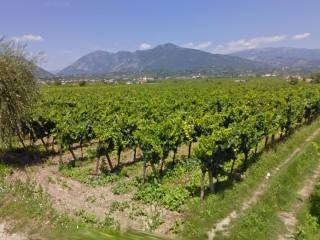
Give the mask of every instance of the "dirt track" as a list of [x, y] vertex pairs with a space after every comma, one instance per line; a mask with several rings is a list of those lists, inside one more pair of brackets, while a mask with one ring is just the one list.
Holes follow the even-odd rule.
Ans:
[[[207, 232], [208, 238], [208, 240], [213, 240], [215, 237], [217, 232], [221, 232], [225, 233], [232, 222], [240, 216], [244, 214], [244, 212], [255, 204], [265, 192], [267, 188], [269, 185], [269, 176], [267, 177], [263, 180], [252, 194], [251, 197], [242, 203], [242, 206], [238, 212], [237, 211], [233, 211], [223, 219], [216, 223], [213, 228], [209, 231]], [[298, 147], [291, 153], [291, 155], [275, 168], [270, 171], [270, 176], [273, 176], [279, 173], [280, 170], [287, 164], [296, 156], [298, 155], [308, 142], [312, 141], [319, 133], [320, 135], [320, 128], [314, 132]]]

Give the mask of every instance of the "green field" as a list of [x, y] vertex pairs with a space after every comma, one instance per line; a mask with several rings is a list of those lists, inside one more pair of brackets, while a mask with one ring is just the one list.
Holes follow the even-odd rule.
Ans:
[[[237, 83], [231, 78], [200, 80], [173, 80], [141, 85], [113, 85], [99, 84], [51, 86], [42, 86], [40, 99], [31, 109], [24, 124], [23, 135], [20, 144], [24, 150], [18, 145], [11, 151], [15, 154], [36, 154], [35, 164], [29, 164], [27, 160], [6, 163], [1, 172], [7, 175], [8, 163], [12, 169], [23, 166], [28, 173], [28, 183], [22, 177], [22, 182], [2, 181], [5, 190], [0, 204], [7, 207], [7, 211], [0, 211], [4, 217], [14, 213], [14, 208], [21, 208], [26, 216], [36, 222], [49, 220], [53, 225], [42, 230], [59, 231], [67, 225], [72, 232], [80, 226], [79, 240], [87, 233], [97, 240], [95, 233], [105, 239], [105, 234], [123, 229], [124, 223], [135, 230], [153, 233], [160, 237], [203, 239], [215, 223], [235, 209], [239, 210], [242, 202], [246, 199], [264, 178], [266, 173], [279, 165], [320, 126], [317, 118], [320, 113], [320, 85], [301, 83], [292, 85], [281, 79], [271, 78], [248, 78], [245, 83]], [[273, 206], [280, 201], [270, 197], [274, 192], [289, 199], [285, 190], [276, 188], [297, 174], [302, 181], [317, 164], [316, 151], [309, 143], [301, 149], [307, 153], [295, 157], [285, 170], [281, 170], [262, 196], [262, 200], [251, 208], [242, 223], [242, 217], [232, 222], [230, 239], [243, 239], [247, 236], [263, 239], [259, 234], [269, 233], [273, 237], [282, 229], [273, 227], [272, 214], [263, 219], [256, 231], [247, 231], [248, 227], [258, 226], [254, 219], [259, 211], [269, 211], [274, 214], [279, 209]], [[55, 189], [60, 189], [65, 193], [52, 199]], [[16, 199], [16, 205], [6, 199], [11, 186], [11, 198]], [[55, 210], [58, 200], [67, 208]], [[299, 184], [292, 180], [291, 189], [298, 189]], [[28, 196], [28, 205], [20, 198], [21, 194]], [[32, 183], [41, 181], [41, 189]], [[77, 189], [84, 191], [75, 198]], [[128, 235], [121, 235], [118, 239], [125, 238], [129, 239]], [[39, 208], [46, 201], [45, 209]], [[309, 158], [308, 164], [303, 163]], [[301, 170], [298, 175], [296, 168]]]

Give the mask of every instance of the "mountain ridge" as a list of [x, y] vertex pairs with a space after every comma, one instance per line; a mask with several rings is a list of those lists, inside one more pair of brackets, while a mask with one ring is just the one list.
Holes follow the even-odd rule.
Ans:
[[262, 64], [249, 60], [243, 59], [239, 57], [219, 54], [215, 54], [195, 49], [185, 48], [170, 43], [166, 43], [147, 50], [137, 50], [133, 52], [125, 51], [120, 51], [113, 53], [100, 50], [89, 53], [83, 56], [59, 72], [58, 75], [64, 76], [77, 75], [87, 75], [104, 74], [118, 72], [130, 72], [163, 71], [172, 72], [189, 71], [208, 68], [215, 69], [213, 68], [247, 70], [262, 68]]
[[320, 49], [299, 48], [289, 47], [280, 47], [276, 48], [261, 48], [245, 50], [233, 53], [231, 55], [266, 64], [273, 67], [278, 68], [287, 69], [292, 71], [307, 72], [316, 72], [320, 71]]

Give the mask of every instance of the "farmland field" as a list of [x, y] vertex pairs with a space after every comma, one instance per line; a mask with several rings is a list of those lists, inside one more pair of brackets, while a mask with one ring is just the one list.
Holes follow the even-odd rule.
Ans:
[[[69, 226], [89, 228], [99, 232], [105, 232], [131, 229], [155, 234], [160, 237], [176, 238], [180, 237], [193, 239], [218, 238], [243, 239], [260, 235], [255, 232], [247, 232], [248, 225], [252, 224], [255, 212], [262, 211], [259, 207], [260, 197], [271, 205], [268, 197], [277, 186], [284, 183], [289, 174], [300, 175], [291, 169], [300, 168], [301, 180], [309, 175], [305, 174], [318, 165], [316, 150], [307, 138], [311, 136], [313, 141], [319, 142], [317, 130], [320, 126], [318, 119], [320, 112], [320, 88], [317, 84], [301, 83], [292, 85], [281, 79], [273, 78], [250, 78], [244, 83], [235, 82], [231, 77], [202, 80], [163, 81], [154, 84], [122, 85], [93, 84], [86, 85], [42, 86], [40, 98], [29, 113], [23, 125], [23, 132], [12, 151], [3, 153], [5, 170], [0, 169], [1, 185], [13, 184], [15, 190], [31, 194], [24, 184], [41, 192], [35, 204], [41, 204], [44, 200], [53, 211], [52, 215], [64, 216]], [[214, 225], [229, 214], [233, 209], [238, 214], [231, 214], [229, 219], [234, 221], [229, 235], [218, 235], [225, 230]], [[262, 184], [255, 198], [247, 202], [244, 208], [241, 204], [259, 187], [265, 176], [272, 178], [273, 182]], [[274, 228], [278, 231], [271, 234], [270, 225], [261, 223], [259, 227], [270, 234], [270, 238], [286, 230]], [[292, 189], [298, 190], [301, 185], [292, 181]], [[65, 222], [50, 219], [60, 228]], [[244, 212], [249, 211], [245, 223], [241, 222]], [[10, 206], [8, 202], [0, 199], [0, 204]], [[272, 205], [269, 210], [273, 213], [277, 211]], [[308, 158], [308, 164], [300, 165]], [[282, 201], [273, 200], [281, 206]], [[283, 192], [279, 190], [277, 195], [282, 196]], [[1, 209], [0, 214], [9, 214]], [[12, 191], [13, 198], [19, 196]]]

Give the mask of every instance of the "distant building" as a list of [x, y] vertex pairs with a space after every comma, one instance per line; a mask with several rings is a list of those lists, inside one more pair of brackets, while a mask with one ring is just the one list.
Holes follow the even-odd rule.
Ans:
[[200, 74], [192, 76], [192, 79], [197, 79], [201, 78], [201, 75]]
[[145, 77], [140, 78], [139, 77], [137, 82], [140, 84], [143, 84], [149, 82], [147, 81], [152, 81], [155, 79], [153, 77], [149, 77], [143, 76]]
[[106, 79], [102, 82], [106, 83], [111, 84], [115, 83], [115, 80], [113, 79]]
[[290, 79], [294, 78], [299, 80], [303, 80], [303, 77], [299, 75], [291, 75], [286, 77], [287, 80]]
[[248, 81], [243, 79], [242, 79], [238, 79], [233, 81], [236, 83], [246, 83]]
[[275, 77], [278, 75], [271, 73], [266, 74], [262, 75], [262, 77]]

